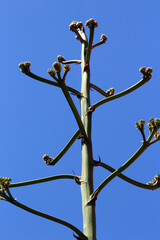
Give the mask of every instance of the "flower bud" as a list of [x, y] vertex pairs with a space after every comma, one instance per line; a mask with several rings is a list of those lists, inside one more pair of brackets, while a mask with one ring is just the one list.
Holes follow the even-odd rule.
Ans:
[[54, 62], [52, 65], [56, 72], [61, 72], [62, 68], [61, 69], [61, 64], [58, 62]]
[[21, 63], [20, 62], [19, 67], [21, 70], [21, 72], [25, 73], [26, 72], [30, 72], [30, 70], [31, 62], [23, 62], [25, 63]]
[[107, 37], [105, 34], [102, 34], [100, 39], [104, 42], [106, 42], [108, 38]]
[[85, 25], [90, 28], [94, 28], [98, 27], [98, 22], [96, 21], [92, 18], [90, 19], [87, 21], [86, 21]]
[[64, 72], [69, 72], [71, 69], [69, 65], [67, 64], [65, 64], [63, 68]]
[[53, 69], [49, 69], [47, 70], [50, 76], [54, 78], [56, 74], [56, 73]]
[[147, 67], [142, 67], [138, 70], [143, 74], [145, 74], [146, 68]]
[[60, 55], [57, 56], [57, 61], [61, 63], [64, 61], [66, 61], [64, 57]]
[[76, 27], [80, 29], [84, 28], [83, 27], [83, 23], [81, 22], [77, 22]]
[[135, 122], [135, 125], [137, 129], [140, 129], [139, 123], [137, 122]]
[[72, 22], [69, 26], [70, 31], [75, 32], [75, 31], [77, 27], [77, 22], [76, 21], [72, 21]]

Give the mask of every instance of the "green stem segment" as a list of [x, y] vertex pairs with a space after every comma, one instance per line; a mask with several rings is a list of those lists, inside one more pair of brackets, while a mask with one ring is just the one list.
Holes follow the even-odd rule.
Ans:
[[[134, 180], [128, 177], [123, 174], [119, 174], [118, 177], [131, 184], [144, 189], [153, 190], [157, 189], [157, 187], [155, 186], [148, 185]], [[115, 169], [108, 165], [104, 163], [100, 162], [99, 165], [100, 166], [104, 168], [113, 173], [113, 172], [117, 171]]]
[[27, 206], [22, 204], [19, 202], [15, 200], [13, 200], [5, 194], [1, 194], [1, 195], [5, 200], [22, 209], [26, 211], [36, 215], [52, 221], [56, 222], [65, 226], [69, 228], [74, 231], [74, 232], [78, 234], [78, 236], [79, 236], [84, 239], [87, 240], [87, 237], [77, 228], [73, 225], [63, 220], [52, 216], [44, 213], [42, 212], [40, 212]]
[[53, 159], [49, 164], [50, 165], [55, 165], [63, 156], [69, 149], [78, 137], [80, 134], [80, 130], [77, 130], [77, 131], [72, 137], [66, 145], [58, 155], [54, 158]]
[[84, 138], [86, 138], [86, 134], [83, 123], [82, 122], [76, 107], [69, 93], [66, 85], [65, 82], [64, 82], [60, 79], [59, 78], [58, 83], [59, 83], [62, 90], [71, 109], [74, 115], [80, 130], [82, 136], [83, 134]]
[[132, 92], [137, 89], [143, 85], [147, 82], [149, 82], [144, 79], [141, 80], [137, 83], [131, 87], [121, 92], [111, 96], [107, 98], [101, 100], [95, 104], [94, 103], [95, 108], [99, 107], [99, 106], [103, 105], [103, 104], [113, 100], [119, 98], [128, 94]]
[[[31, 185], [36, 184], [47, 182], [55, 180], [64, 179], [75, 179], [75, 176], [74, 175], [64, 174], [60, 174], [62, 175], [57, 175], [44, 178], [37, 179], [21, 182], [15, 183], [11, 183], [9, 186], [9, 188], [19, 187]], [[78, 177], [77, 175], [76, 177]]]
[[[46, 79], [34, 74], [31, 72], [24, 72], [26, 75], [34, 79], [47, 84], [58, 87], [60, 88], [60, 87], [59, 83], [51, 81], [51, 80]], [[68, 90], [69, 91], [76, 95], [79, 94], [80, 94], [80, 92], [73, 88], [68, 86], [66, 86]]]
[[[82, 72], [82, 76], [81, 93], [85, 97], [81, 98], [81, 119], [84, 126], [87, 137], [87, 141], [82, 141], [82, 173], [81, 178], [83, 182], [81, 184], [82, 203], [83, 221], [83, 232], [88, 238], [88, 240], [96, 240], [96, 224], [95, 207], [95, 203], [93, 202], [88, 205], [86, 205], [89, 199], [91, 194], [93, 191], [93, 156], [92, 152], [91, 131], [91, 120], [92, 114], [90, 113], [86, 114], [90, 105], [90, 72], [89, 68], [86, 68], [85, 65], [90, 63], [86, 61], [86, 50], [88, 46], [86, 37], [84, 34], [84, 38], [86, 41], [82, 43], [82, 53], [81, 58], [82, 62], [81, 64]], [[88, 59], [89, 61], [90, 56], [88, 53]]]
[[148, 147], [148, 143], [146, 142], [141, 145], [141, 146], [133, 156], [125, 163], [118, 169], [116, 170], [105, 179], [97, 188], [92, 194], [91, 197], [95, 195], [94, 194], [98, 191], [98, 193], [113, 179], [121, 173], [131, 165], [147, 148]]

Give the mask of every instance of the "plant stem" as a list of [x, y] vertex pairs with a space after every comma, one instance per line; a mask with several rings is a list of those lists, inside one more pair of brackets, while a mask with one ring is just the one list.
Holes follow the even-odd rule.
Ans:
[[[9, 186], [9, 188], [19, 187], [31, 185], [36, 184], [42, 183], [55, 180], [62, 179], [74, 179], [75, 177], [74, 175], [64, 174], [62, 175], [57, 175], [44, 178], [37, 179], [21, 182], [15, 183], [11, 183]], [[77, 175], [76, 177], [78, 177]]]
[[81, 135], [83, 135], [86, 139], [86, 134], [83, 123], [82, 122], [80, 116], [76, 107], [69, 93], [66, 85], [64, 81], [63, 83], [63, 81], [59, 79], [59, 81], [58, 81], [60, 85], [66, 99], [74, 115], [80, 130]]
[[[123, 174], [119, 174], [118, 177], [129, 183], [138, 187], [150, 190], [154, 190], [158, 188], [155, 186], [153, 186], [145, 184], [142, 183], [134, 180], [128, 177]], [[110, 166], [104, 163], [100, 162], [99, 165], [100, 166], [106, 169], [111, 172], [115, 172], [116, 170]]]
[[63, 220], [52, 216], [36, 210], [28, 207], [29, 206], [24, 205], [19, 202], [15, 200], [13, 200], [5, 194], [1, 194], [4, 199], [9, 202], [18, 207], [24, 210], [36, 215], [47, 219], [58, 223], [63, 225], [71, 229], [81, 237], [82, 237], [82, 238], [87, 240], [86, 236], [77, 228], [73, 225]]
[[[82, 77], [81, 92], [85, 97], [81, 99], [81, 119], [85, 129], [87, 137], [87, 141], [83, 141], [82, 144], [82, 174], [81, 178], [83, 182], [81, 184], [82, 203], [83, 221], [83, 232], [88, 238], [88, 240], [96, 240], [96, 223], [95, 208], [95, 204], [94, 202], [90, 203], [92, 204], [86, 205], [89, 199], [91, 194], [93, 191], [93, 156], [92, 152], [91, 131], [91, 120], [92, 114], [90, 113], [86, 115], [86, 111], [87, 112], [90, 105], [90, 71], [89, 69], [85, 69], [86, 63], [86, 50], [87, 46], [88, 46], [86, 37], [84, 37], [86, 41], [82, 43], [82, 53], [81, 57], [82, 63], [81, 62], [82, 73]], [[90, 55], [89, 54], [88, 57], [88, 61], [90, 57]]]
[[105, 179], [97, 188], [92, 194], [91, 197], [95, 195], [94, 194], [98, 191], [98, 193], [113, 179], [121, 173], [131, 165], [143, 152], [147, 149], [148, 145], [146, 142], [141, 145], [141, 146], [133, 156], [118, 169], [116, 170]]
[[113, 100], [119, 98], [128, 94], [132, 92], [137, 89], [143, 85], [147, 82], [145, 79], [140, 80], [138, 83], [137, 83], [131, 87], [121, 92], [111, 96], [107, 98], [101, 100], [95, 104], [94, 103], [95, 108], [96, 108], [102, 105], [103, 104]]
[[[47, 84], [58, 87], [60, 88], [60, 87], [59, 83], [49, 80], [45, 78], [39, 77], [41, 76], [36, 75], [31, 72], [25, 72], [26, 75], [34, 79]], [[69, 91], [76, 95], [81, 93], [75, 89], [71, 87], [67, 86], [68, 91]]]
[[54, 158], [53, 157], [53, 161], [50, 162], [49, 165], [55, 165], [63, 156], [69, 149], [76, 140], [80, 134], [80, 130], [78, 129], [77, 131], [72, 137], [66, 145], [58, 155]]

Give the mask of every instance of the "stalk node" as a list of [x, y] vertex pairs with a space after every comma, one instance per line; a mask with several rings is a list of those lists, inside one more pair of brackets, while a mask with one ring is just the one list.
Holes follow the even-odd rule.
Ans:
[[94, 203], [94, 205], [96, 201], [98, 196], [99, 190], [100, 189], [97, 189], [91, 198], [87, 203], [86, 206], [91, 205], [89, 204]]
[[96, 166], [100, 166], [101, 160], [100, 156], [99, 155], [99, 160], [98, 161], [94, 160], [93, 159], [93, 164], [96, 168]]
[[95, 105], [91, 105], [89, 108], [89, 109], [85, 115], [85, 116], [89, 113], [91, 113], [95, 111]]

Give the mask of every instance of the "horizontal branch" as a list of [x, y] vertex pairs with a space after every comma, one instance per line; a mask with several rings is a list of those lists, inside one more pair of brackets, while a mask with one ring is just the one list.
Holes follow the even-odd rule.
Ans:
[[[26, 75], [34, 79], [47, 84], [61, 88], [60, 87], [60, 86], [58, 82], [54, 82], [50, 80], [46, 79], [34, 74], [31, 72], [24, 72]], [[80, 92], [73, 88], [68, 86], [66, 86], [68, 90], [69, 91], [75, 94], [75, 95], [80, 94]]]
[[59, 154], [54, 158], [52, 158], [53, 160], [49, 161], [49, 162], [48, 164], [46, 160], [46, 164], [51, 165], [55, 165], [64, 155], [69, 149], [78, 137], [80, 134], [80, 130], [77, 130], [76, 132], [69, 141]]
[[[44, 178], [37, 179], [21, 182], [15, 183], [11, 183], [9, 186], [9, 188], [19, 187], [31, 185], [36, 184], [47, 182], [60, 179], [75, 179], [75, 175], [72, 175], [64, 174], [62, 175], [57, 175]], [[77, 176], [76, 176], [76, 177], [80, 178]]]
[[[118, 177], [129, 183], [138, 187], [150, 190], [154, 190], [157, 189], [157, 186], [153, 186], [145, 184], [142, 183], [134, 180], [122, 174], [119, 174]], [[99, 165], [100, 166], [104, 168], [113, 173], [115, 171], [117, 171], [115, 169], [108, 165], [102, 162], [100, 162]]]
[[67, 222], [63, 220], [52, 216], [44, 213], [42, 212], [40, 212], [27, 206], [22, 204], [19, 202], [15, 200], [13, 200], [5, 194], [3, 192], [1, 195], [5, 200], [18, 207], [26, 211], [36, 215], [44, 218], [55, 222], [65, 226], [69, 228], [74, 231], [74, 232], [78, 234], [78, 236], [82, 237], [82, 238], [87, 240], [87, 237], [77, 228], [73, 225], [68, 222]]
[[134, 91], [143, 85], [147, 82], [149, 82], [145, 80], [147, 79], [143, 79], [141, 80], [137, 83], [131, 87], [121, 92], [111, 96], [107, 98], [101, 100], [95, 104], [94, 103], [95, 108], [96, 108], [102, 105], [103, 104], [113, 100], [119, 98], [128, 94]]

